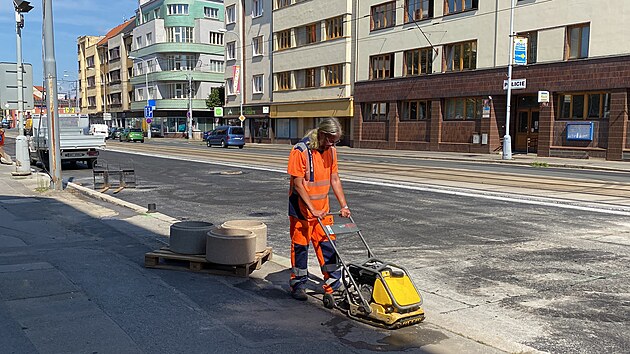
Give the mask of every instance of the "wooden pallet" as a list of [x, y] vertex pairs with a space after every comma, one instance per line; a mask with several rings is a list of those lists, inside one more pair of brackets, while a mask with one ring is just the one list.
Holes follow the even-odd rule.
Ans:
[[255, 259], [252, 263], [234, 266], [211, 263], [206, 260], [205, 255], [188, 255], [176, 253], [169, 250], [167, 246], [162, 248], [145, 254], [145, 268], [153, 268], [175, 270], [186, 270], [214, 274], [247, 277], [255, 270], [260, 269], [264, 263], [271, 260], [273, 253], [271, 247], [267, 247], [264, 251], [256, 253]]

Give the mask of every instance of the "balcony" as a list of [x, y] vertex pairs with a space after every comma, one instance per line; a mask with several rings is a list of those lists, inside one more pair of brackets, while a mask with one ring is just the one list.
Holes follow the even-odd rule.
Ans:
[[187, 74], [192, 74], [193, 81], [216, 82], [224, 82], [224, 73], [215, 73], [196, 71], [161, 71], [148, 73], [147, 79], [144, 74], [136, 75], [129, 80], [132, 85], [141, 85], [145, 83], [145, 79], [151, 82], [157, 81], [164, 82], [176, 82], [187, 81]]
[[137, 57], [142, 57], [156, 53], [194, 53], [207, 54], [224, 55], [224, 46], [198, 43], [180, 43], [166, 42], [164, 43], [158, 43], [147, 46], [129, 53], [130, 56]]
[[[156, 105], [155, 110], [187, 110], [189, 100], [185, 98], [181, 99], [155, 99]], [[192, 99], [193, 110], [209, 110], [209, 108], [207, 107], [205, 99]], [[146, 105], [146, 101], [137, 101], [131, 103], [131, 111], [140, 111], [144, 110], [144, 106]]]

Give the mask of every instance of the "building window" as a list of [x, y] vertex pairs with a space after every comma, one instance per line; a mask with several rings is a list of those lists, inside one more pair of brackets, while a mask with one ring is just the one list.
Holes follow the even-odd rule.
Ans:
[[95, 76], [91, 76], [87, 78], [87, 86], [88, 88], [92, 88], [95, 87]]
[[88, 99], [88, 106], [91, 107], [95, 107], [96, 105], [96, 100], [95, 96], [89, 96]]
[[482, 115], [482, 98], [452, 98], [450, 99], [445, 99], [444, 120], [469, 120], [480, 119]]
[[295, 75], [296, 79], [296, 87], [300, 89], [309, 88], [319, 87], [319, 76], [320, 68], [309, 68], [296, 71]]
[[527, 38], [527, 63], [532, 64], [537, 62], [537, 31], [532, 31], [530, 32], [522, 33], [517, 36]]
[[293, 119], [274, 119], [276, 126], [275, 128], [276, 138], [281, 138], [285, 139], [292, 138], [298, 138], [297, 131], [297, 120]]
[[263, 0], [252, 0], [252, 16], [255, 17], [259, 17], [263, 15]]
[[401, 110], [400, 120], [404, 121], [411, 120], [427, 120], [430, 116], [430, 102], [423, 100], [415, 100], [411, 101], [402, 101], [400, 104], [400, 112]]
[[433, 0], [406, 0], [404, 9], [405, 13], [405, 23], [423, 20], [433, 17]]
[[234, 82], [232, 78], [227, 78], [226, 81], [225, 86], [227, 95], [235, 95]]
[[209, 71], [214, 72], [220, 73], [224, 73], [224, 62], [222, 61], [214, 60], [210, 60], [209, 63]]
[[264, 76], [262, 75], [254, 75], [253, 78], [253, 93], [255, 94], [259, 94], [263, 93], [263, 82]]
[[168, 63], [168, 70], [176, 71], [183, 70], [193, 70], [195, 66], [196, 61], [194, 55], [170, 55], [167, 57]]
[[170, 4], [172, 5], [168, 5], [168, 15], [188, 15], [188, 4]]
[[231, 6], [226, 7], [226, 16], [225, 20], [226, 24], [232, 24], [236, 22], [236, 16], [235, 5], [231, 5]]
[[279, 91], [286, 90], [290, 90], [291, 88], [291, 72], [289, 71], [287, 72], [281, 72], [276, 74], [276, 90]]
[[236, 43], [235, 41], [233, 42], [228, 42], [226, 46], [226, 55], [228, 60], [232, 60], [236, 59]]
[[384, 102], [379, 102], [377, 103], [366, 103], [362, 105], [363, 121], [386, 121], [388, 118], [389, 104]]
[[343, 65], [341, 64], [336, 64], [334, 65], [330, 65], [325, 67], [326, 77], [326, 85], [328, 86], [339, 85], [343, 84]]
[[188, 27], [178, 26], [176, 27], [167, 27], [167, 42], [184, 43], [193, 43], [193, 27]]
[[90, 56], [86, 58], [86, 64], [88, 68], [94, 67], [95, 63], [94, 65], [94, 56]]
[[590, 33], [590, 28], [589, 24], [583, 24], [579, 25], [567, 27], [566, 45], [565, 54], [565, 59], [573, 59], [588, 58], [589, 41]]
[[263, 49], [264, 45], [263, 36], [253, 37], [252, 42], [253, 56], [261, 56], [265, 53], [263, 53]]
[[307, 88], [311, 88], [318, 87], [319, 85], [319, 68], [310, 68], [304, 70], [304, 87]]
[[277, 50], [281, 50], [291, 48], [291, 30], [289, 29], [287, 30], [281, 31], [276, 33], [276, 44]]
[[223, 39], [224, 41], [224, 34], [219, 32], [211, 32], [213, 31], [209, 32], [209, 44], [218, 45], [222, 45], [224, 44]]
[[339, 16], [339, 17], [332, 18], [326, 20], [326, 30], [327, 38], [328, 40], [338, 38], [343, 36], [343, 16]]
[[144, 73], [144, 67], [142, 62], [138, 62], [136, 65], [136, 76], [143, 75]]
[[169, 84], [170, 98], [173, 99], [181, 99], [188, 98], [187, 91], [187, 84], [183, 83], [172, 83], [174, 84]]
[[319, 31], [317, 23], [313, 23], [315, 24], [310, 24], [305, 26], [306, 45], [307, 44], [317, 43], [318, 39]]
[[114, 70], [109, 73], [110, 78], [109, 80], [110, 84], [113, 84], [120, 83], [121, 79], [120, 72], [120, 70]]
[[392, 78], [394, 74], [394, 54], [383, 54], [383, 55], [370, 56], [370, 80]]
[[291, 0], [275, 0], [275, 7], [276, 9], [286, 7], [290, 5], [291, 4]]
[[478, 8], [478, 0], [444, 0], [444, 14], [446, 15], [470, 10]]
[[610, 114], [611, 97], [611, 93], [580, 93], [578, 94], [560, 94], [558, 100], [558, 119], [588, 119], [609, 118]]
[[160, 10], [161, 9], [157, 8], [153, 10], [153, 17], [154, 19], [158, 19], [159, 17]]
[[395, 26], [396, 18], [396, 1], [389, 2], [371, 7], [371, 30], [376, 30], [384, 28], [391, 27]]
[[445, 70], [446, 72], [455, 71], [459, 71], [476, 69], [477, 49], [477, 44], [475, 40], [468, 42], [446, 45], [444, 50]]
[[207, 18], [218, 19], [218, 14], [219, 10], [217, 8], [209, 7], [204, 7], [204, 16]]
[[406, 51], [404, 53], [404, 66], [403, 70], [404, 76], [414, 76], [424, 74], [428, 74], [432, 73], [432, 55], [433, 51], [432, 48], [423, 48]]
[[147, 46], [153, 44], [153, 41], [152, 34], [150, 31], [148, 34], [147, 32], [145, 36], [146, 42], [146, 44]]
[[109, 60], [111, 61], [116, 60], [120, 58], [120, 48], [118, 47], [116, 47], [109, 50]]

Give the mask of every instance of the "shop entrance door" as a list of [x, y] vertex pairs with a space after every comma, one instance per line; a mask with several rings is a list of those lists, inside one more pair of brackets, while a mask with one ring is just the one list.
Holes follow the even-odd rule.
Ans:
[[539, 109], [535, 108], [531, 108], [527, 109], [519, 109], [517, 117], [517, 129], [515, 139], [515, 150], [523, 152], [536, 152], [538, 144], [539, 118]]

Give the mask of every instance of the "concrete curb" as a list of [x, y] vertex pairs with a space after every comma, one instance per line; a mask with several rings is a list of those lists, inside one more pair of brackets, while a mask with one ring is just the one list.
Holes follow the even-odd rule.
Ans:
[[131, 203], [125, 201], [109, 195], [98, 192], [71, 182], [67, 182], [67, 188], [74, 190], [89, 197], [102, 200], [103, 201], [130, 209], [140, 214], [148, 216], [159, 220], [168, 223], [172, 224], [180, 221], [180, 220], [158, 212], [151, 213], [147, 213], [147, 208]]

